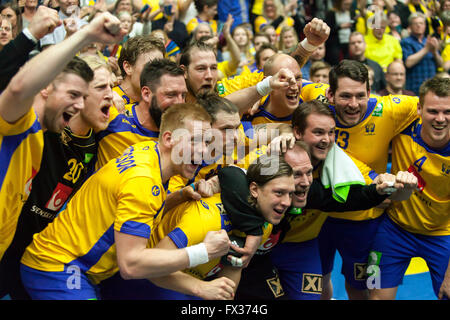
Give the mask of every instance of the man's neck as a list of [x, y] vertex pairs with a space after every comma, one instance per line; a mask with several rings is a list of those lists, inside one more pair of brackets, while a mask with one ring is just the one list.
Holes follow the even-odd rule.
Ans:
[[403, 89], [402, 88], [398, 89], [393, 88], [388, 84], [387, 83], [386, 90], [387, 90], [389, 94], [396, 95], [401, 95], [403, 91]]
[[277, 103], [273, 101], [272, 97], [269, 97], [269, 100], [267, 104], [264, 108], [265, 110], [274, 116], [278, 118], [283, 118], [292, 115], [293, 111], [291, 110], [286, 106], [280, 103]]
[[159, 129], [156, 125], [149, 112], [149, 106], [143, 101], [140, 102], [140, 103], [135, 106], [136, 116], [137, 114], [137, 120], [141, 125], [143, 127], [151, 131], [157, 132], [160, 130]]
[[84, 122], [81, 118], [81, 116], [79, 112], [77, 115], [76, 115], [70, 120], [69, 125], [70, 128], [73, 133], [79, 136], [86, 136], [89, 134], [91, 127]]
[[135, 92], [130, 79], [128, 78], [130, 77], [126, 77], [120, 86], [127, 96], [131, 99], [135, 101], [140, 101], [140, 92]]

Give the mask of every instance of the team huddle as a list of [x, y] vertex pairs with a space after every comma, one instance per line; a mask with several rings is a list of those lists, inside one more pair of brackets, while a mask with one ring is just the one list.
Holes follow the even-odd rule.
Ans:
[[216, 49], [202, 41], [194, 42], [182, 52], [179, 63], [166, 59], [164, 44], [152, 36], [133, 36], [123, 46], [119, 62], [123, 76], [122, 84], [114, 87], [111, 69], [103, 59], [77, 54], [91, 43], [114, 43], [124, 35], [119, 19], [105, 12], [70, 37], [38, 54], [23, 66], [0, 95], [0, 296], [8, 294], [14, 299], [208, 299], [283, 299], [298, 300], [331, 299], [333, 292], [331, 277], [336, 250], [342, 257], [346, 289], [350, 299], [394, 299], [412, 257], [422, 257], [428, 265], [436, 298], [450, 298], [450, 79], [433, 77], [422, 84], [418, 96], [389, 95], [382, 97], [370, 93], [368, 68], [356, 60], [343, 60], [329, 70], [329, 85], [302, 80], [301, 68], [313, 50], [327, 40], [330, 28], [317, 18], [305, 26], [305, 38], [290, 55], [278, 52], [267, 59], [261, 72], [244, 74], [219, 81]]

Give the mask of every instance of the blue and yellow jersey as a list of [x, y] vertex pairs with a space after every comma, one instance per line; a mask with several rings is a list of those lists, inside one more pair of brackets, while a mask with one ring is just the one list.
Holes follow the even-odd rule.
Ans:
[[[286, 218], [290, 226], [283, 239], [283, 242], [302, 242], [314, 239], [319, 235], [321, 228], [327, 217], [332, 212], [325, 212], [315, 209], [307, 208], [303, 208], [300, 214], [295, 214], [287, 215]], [[341, 212], [333, 213], [339, 218], [344, 218], [350, 220], [364, 220], [374, 218], [379, 216], [383, 213], [383, 209], [373, 208], [372, 209], [366, 210], [346, 212]], [[372, 184], [371, 172], [371, 168], [367, 167], [364, 163], [350, 156], [350, 157], [358, 168], [365, 179], [366, 184]], [[319, 179], [323, 168], [323, 161], [321, 164], [314, 168], [313, 175], [313, 179]]]
[[68, 266], [77, 266], [96, 284], [116, 273], [118, 269], [114, 237], [115, 231], [149, 239], [151, 234], [160, 220], [165, 202], [167, 183], [163, 185], [160, 163], [160, 157], [156, 142], [148, 141], [131, 146], [119, 157], [112, 160], [88, 179], [69, 202], [66, 209], [42, 232], [34, 235], [33, 241], [26, 250], [21, 262], [29, 267], [42, 271], [53, 272], [65, 271]]
[[[362, 165], [356, 164], [369, 184], [369, 178], [374, 179], [377, 174], [386, 172], [387, 166], [389, 145], [392, 139], [418, 117], [417, 112], [418, 97], [396, 95], [391, 95], [382, 97], [371, 95], [369, 99], [367, 109], [362, 121], [352, 127], [343, 126], [336, 117], [336, 143], [341, 148], [356, 162], [355, 159], [360, 161]], [[326, 97], [326, 89], [330, 86], [323, 84], [311, 84], [303, 87], [301, 94], [303, 101], [309, 101], [316, 98], [328, 104]], [[378, 209], [374, 208], [372, 209], [358, 212], [334, 213], [329, 213], [329, 216], [337, 218], [353, 220], [363, 220], [378, 217], [382, 212]], [[369, 172], [365, 174], [363, 168], [371, 168]], [[330, 105], [330, 107], [334, 112], [334, 106]]]
[[[386, 172], [389, 145], [391, 140], [417, 118], [417, 109], [418, 97], [396, 95], [391, 95], [382, 97], [371, 95], [369, 99], [367, 109], [362, 121], [352, 127], [347, 127], [343, 125], [336, 119], [336, 141], [337, 145], [350, 155], [364, 163], [378, 173]], [[319, 87], [315, 84], [303, 86], [301, 93], [303, 101], [309, 101], [315, 99], [319, 99], [327, 103], [326, 96], [326, 91], [328, 85], [323, 84]], [[330, 105], [330, 107], [334, 112], [334, 106]]]
[[179, 190], [186, 186], [203, 179], [207, 180], [212, 177], [217, 175], [221, 169], [229, 165], [235, 165], [241, 168], [247, 169], [250, 164], [267, 151], [267, 146], [265, 145], [250, 149], [244, 145], [240, 145], [247, 148], [235, 149], [232, 155], [228, 157], [222, 156], [216, 158], [209, 161], [203, 161], [196, 171], [193, 178], [189, 179], [179, 176], [181, 175], [173, 176], [170, 180], [169, 189], [169, 193], [171, 193]]
[[97, 134], [98, 147], [97, 158], [95, 165], [95, 170], [97, 170], [107, 163], [108, 161], [121, 155], [124, 150], [133, 144], [144, 141], [158, 141], [159, 132], [152, 131], [145, 128], [140, 124], [136, 114], [136, 104], [134, 105], [125, 105], [125, 113], [121, 114], [114, 108], [110, 108], [110, 121], [107, 128]]
[[[224, 229], [229, 233], [233, 231], [231, 220], [225, 211], [222, 203], [220, 193], [217, 193], [211, 197], [202, 199], [198, 201], [190, 201], [179, 205], [165, 214], [150, 240], [150, 246], [153, 247], [166, 236], [170, 238], [178, 248], [183, 248], [197, 244], [202, 242], [208, 231], [217, 231]], [[203, 279], [212, 275], [218, 272], [222, 269], [219, 258], [211, 260], [207, 263], [185, 270], [184, 271], [199, 279]], [[262, 243], [268, 239], [272, 229], [272, 224], [267, 224], [264, 229], [264, 233]]]
[[431, 148], [422, 140], [421, 133], [422, 126], [420, 120], [417, 120], [396, 136], [392, 143], [392, 172], [405, 171], [411, 172], [418, 178], [419, 184], [419, 190], [414, 192], [408, 200], [397, 202], [395, 201], [387, 211], [392, 220], [409, 232], [433, 236], [450, 235], [450, 143], [444, 149], [438, 150]]
[[246, 72], [242, 74], [231, 78], [224, 78], [218, 81], [216, 86], [216, 90], [221, 97], [224, 97], [232, 93], [242, 89], [256, 85], [259, 82], [265, 78], [263, 72]]
[[216, 20], [204, 21], [202, 20], [197, 16], [188, 21], [188, 22], [186, 25], [186, 29], [189, 35], [191, 34], [200, 23], [208, 23], [212, 29], [215, 35], [216, 33], [217, 35], [217, 22]]
[[291, 124], [292, 114], [284, 117], [278, 117], [265, 110], [271, 96], [269, 95], [262, 98], [260, 102], [260, 106], [258, 111], [253, 115], [244, 115], [241, 120], [243, 122], [250, 122], [253, 126], [261, 124], [270, 123], [280, 123]]
[[31, 109], [20, 119], [13, 124], [8, 123], [0, 117], [0, 228], [0, 260], [10, 244], [15, 233], [20, 212], [30, 193], [33, 178], [40, 169], [44, 144], [43, 133], [39, 122], [33, 108], [29, 108]]
[[123, 101], [124, 101], [125, 105], [130, 104], [134, 104], [138, 102], [128, 96], [124, 91], [120, 85], [113, 87], [113, 89], [112, 90], [122, 97]]

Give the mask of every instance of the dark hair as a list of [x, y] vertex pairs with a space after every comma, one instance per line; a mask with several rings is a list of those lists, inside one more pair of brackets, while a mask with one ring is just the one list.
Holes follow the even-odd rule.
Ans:
[[197, 49], [201, 51], [209, 51], [213, 52], [216, 57], [216, 53], [214, 48], [210, 45], [204, 42], [200, 41], [195, 41], [189, 45], [184, 48], [181, 54], [180, 60], [178, 64], [183, 65], [187, 68], [189, 65], [191, 61], [191, 52], [195, 49]]
[[[88, 83], [92, 81], [94, 77], [94, 72], [84, 60], [76, 56], [75, 55], [64, 68], [61, 72], [60, 75], [69, 74], [74, 74], [80, 77]], [[60, 76], [59, 76], [55, 79], [56, 83], [57, 81]]]
[[184, 70], [174, 62], [168, 59], [156, 59], [147, 63], [144, 67], [141, 74], [140, 79], [140, 84], [141, 88], [145, 86], [149, 87], [152, 92], [155, 92], [160, 83], [161, 77], [165, 75], [178, 76], [184, 76]]
[[199, 14], [200, 13], [203, 11], [203, 8], [206, 4], [206, 6], [211, 7], [218, 4], [218, 0], [194, 0], [194, 4], [195, 8]]
[[[272, 180], [280, 177], [289, 176], [293, 176], [293, 170], [289, 164], [284, 160], [284, 157], [276, 155], [270, 155], [264, 154], [259, 157], [248, 167], [247, 174], [247, 180], [248, 184], [255, 182], [260, 188]], [[254, 206], [256, 205], [256, 199], [250, 195], [248, 200], [251, 205]], [[270, 170], [274, 168], [277, 170]]]
[[166, 52], [164, 43], [159, 38], [152, 36], [136, 36], [130, 38], [123, 44], [118, 62], [123, 77], [127, 76], [123, 66], [124, 61], [126, 61], [132, 65], [134, 65], [141, 54], [156, 50], [161, 52], [164, 57]]
[[368, 92], [370, 89], [368, 71], [365, 65], [358, 61], [354, 60], [350, 60], [344, 59], [339, 64], [332, 67], [329, 74], [329, 88], [330, 92], [334, 94], [338, 87], [338, 81], [340, 78], [347, 77], [355, 81], [362, 83], [366, 83], [366, 87]]
[[[257, 65], [259, 64], [259, 60], [261, 55], [264, 50], [269, 49], [273, 50], [276, 54], [278, 51], [278, 50], [275, 46], [270, 43], [263, 43], [255, 54], [255, 60]], [[263, 67], [262, 65], [261, 67]]]
[[424, 103], [425, 95], [429, 92], [431, 92], [441, 98], [450, 96], [450, 78], [442, 78], [438, 76], [436, 78], [436, 76], [432, 78], [427, 80], [420, 86], [419, 91], [419, 102], [423, 107]]
[[210, 115], [214, 123], [217, 119], [217, 115], [221, 110], [229, 114], [239, 113], [239, 110], [237, 106], [229, 100], [225, 98], [221, 97], [215, 92], [205, 92], [207, 93], [202, 93], [197, 96], [197, 103], [201, 105]]
[[334, 115], [330, 108], [324, 103], [318, 100], [312, 100], [310, 101], [301, 103], [294, 111], [292, 117], [291, 124], [293, 129], [298, 131], [298, 132], [303, 134], [307, 126], [307, 117], [312, 114], [316, 114], [328, 116], [334, 120]]

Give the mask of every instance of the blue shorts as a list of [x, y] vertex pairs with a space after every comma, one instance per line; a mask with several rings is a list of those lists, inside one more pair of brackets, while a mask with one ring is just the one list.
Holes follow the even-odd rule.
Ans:
[[338, 250], [342, 258], [342, 266], [341, 273], [344, 275], [346, 282], [356, 289], [361, 290], [367, 289], [366, 282], [366, 269], [368, 256], [379, 224], [383, 216], [371, 220], [355, 221], [328, 217], [323, 225], [319, 235], [319, 245], [320, 257], [322, 265], [322, 271], [324, 275], [331, 273], [333, 268], [336, 250]]
[[[386, 216], [381, 223], [375, 238], [369, 258], [369, 264], [368, 271], [369, 277], [379, 271], [379, 279], [374, 278], [371, 282], [375, 289], [378, 282], [379, 288], [391, 288], [396, 287], [402, 284], [403, 278], [412, 257], [420, 257], [425, 260], [430, 271], [434, 291], [437, 296], [445, 274], [450, 258], [450, 236], [429, 236], [408, 232], [402, 228]], [[374, 265], [378, 265], [379, 270], [372, 269]]]
[[21, 264], [21, 275], [24, 286], [30, 296], [34, 300], [94, 300], [98, 299], [98, 289], [87, 277], [77, 266], [72, 266], [61, 272], [48, 272], [37, 270]]
[[174, 291], [156, 286], [150, 280], [142, 279], [124, 280], [120, 275], [119, 271], [115, 275], [103, 281], [99, 284], [101, 300], [199, 300], [200, 298], [193, 296], [187, 295]]
[[318, 239], [316, 238], [308, 241], [297, 243], [290, 242], [277, 244], [271, 253], [272, 263], [278, 270], [281, 283], [284, 291], [288, 299], [295, 300], [319, 300], [322, 292], [322, 269], [320, 259], [318, 243]]

